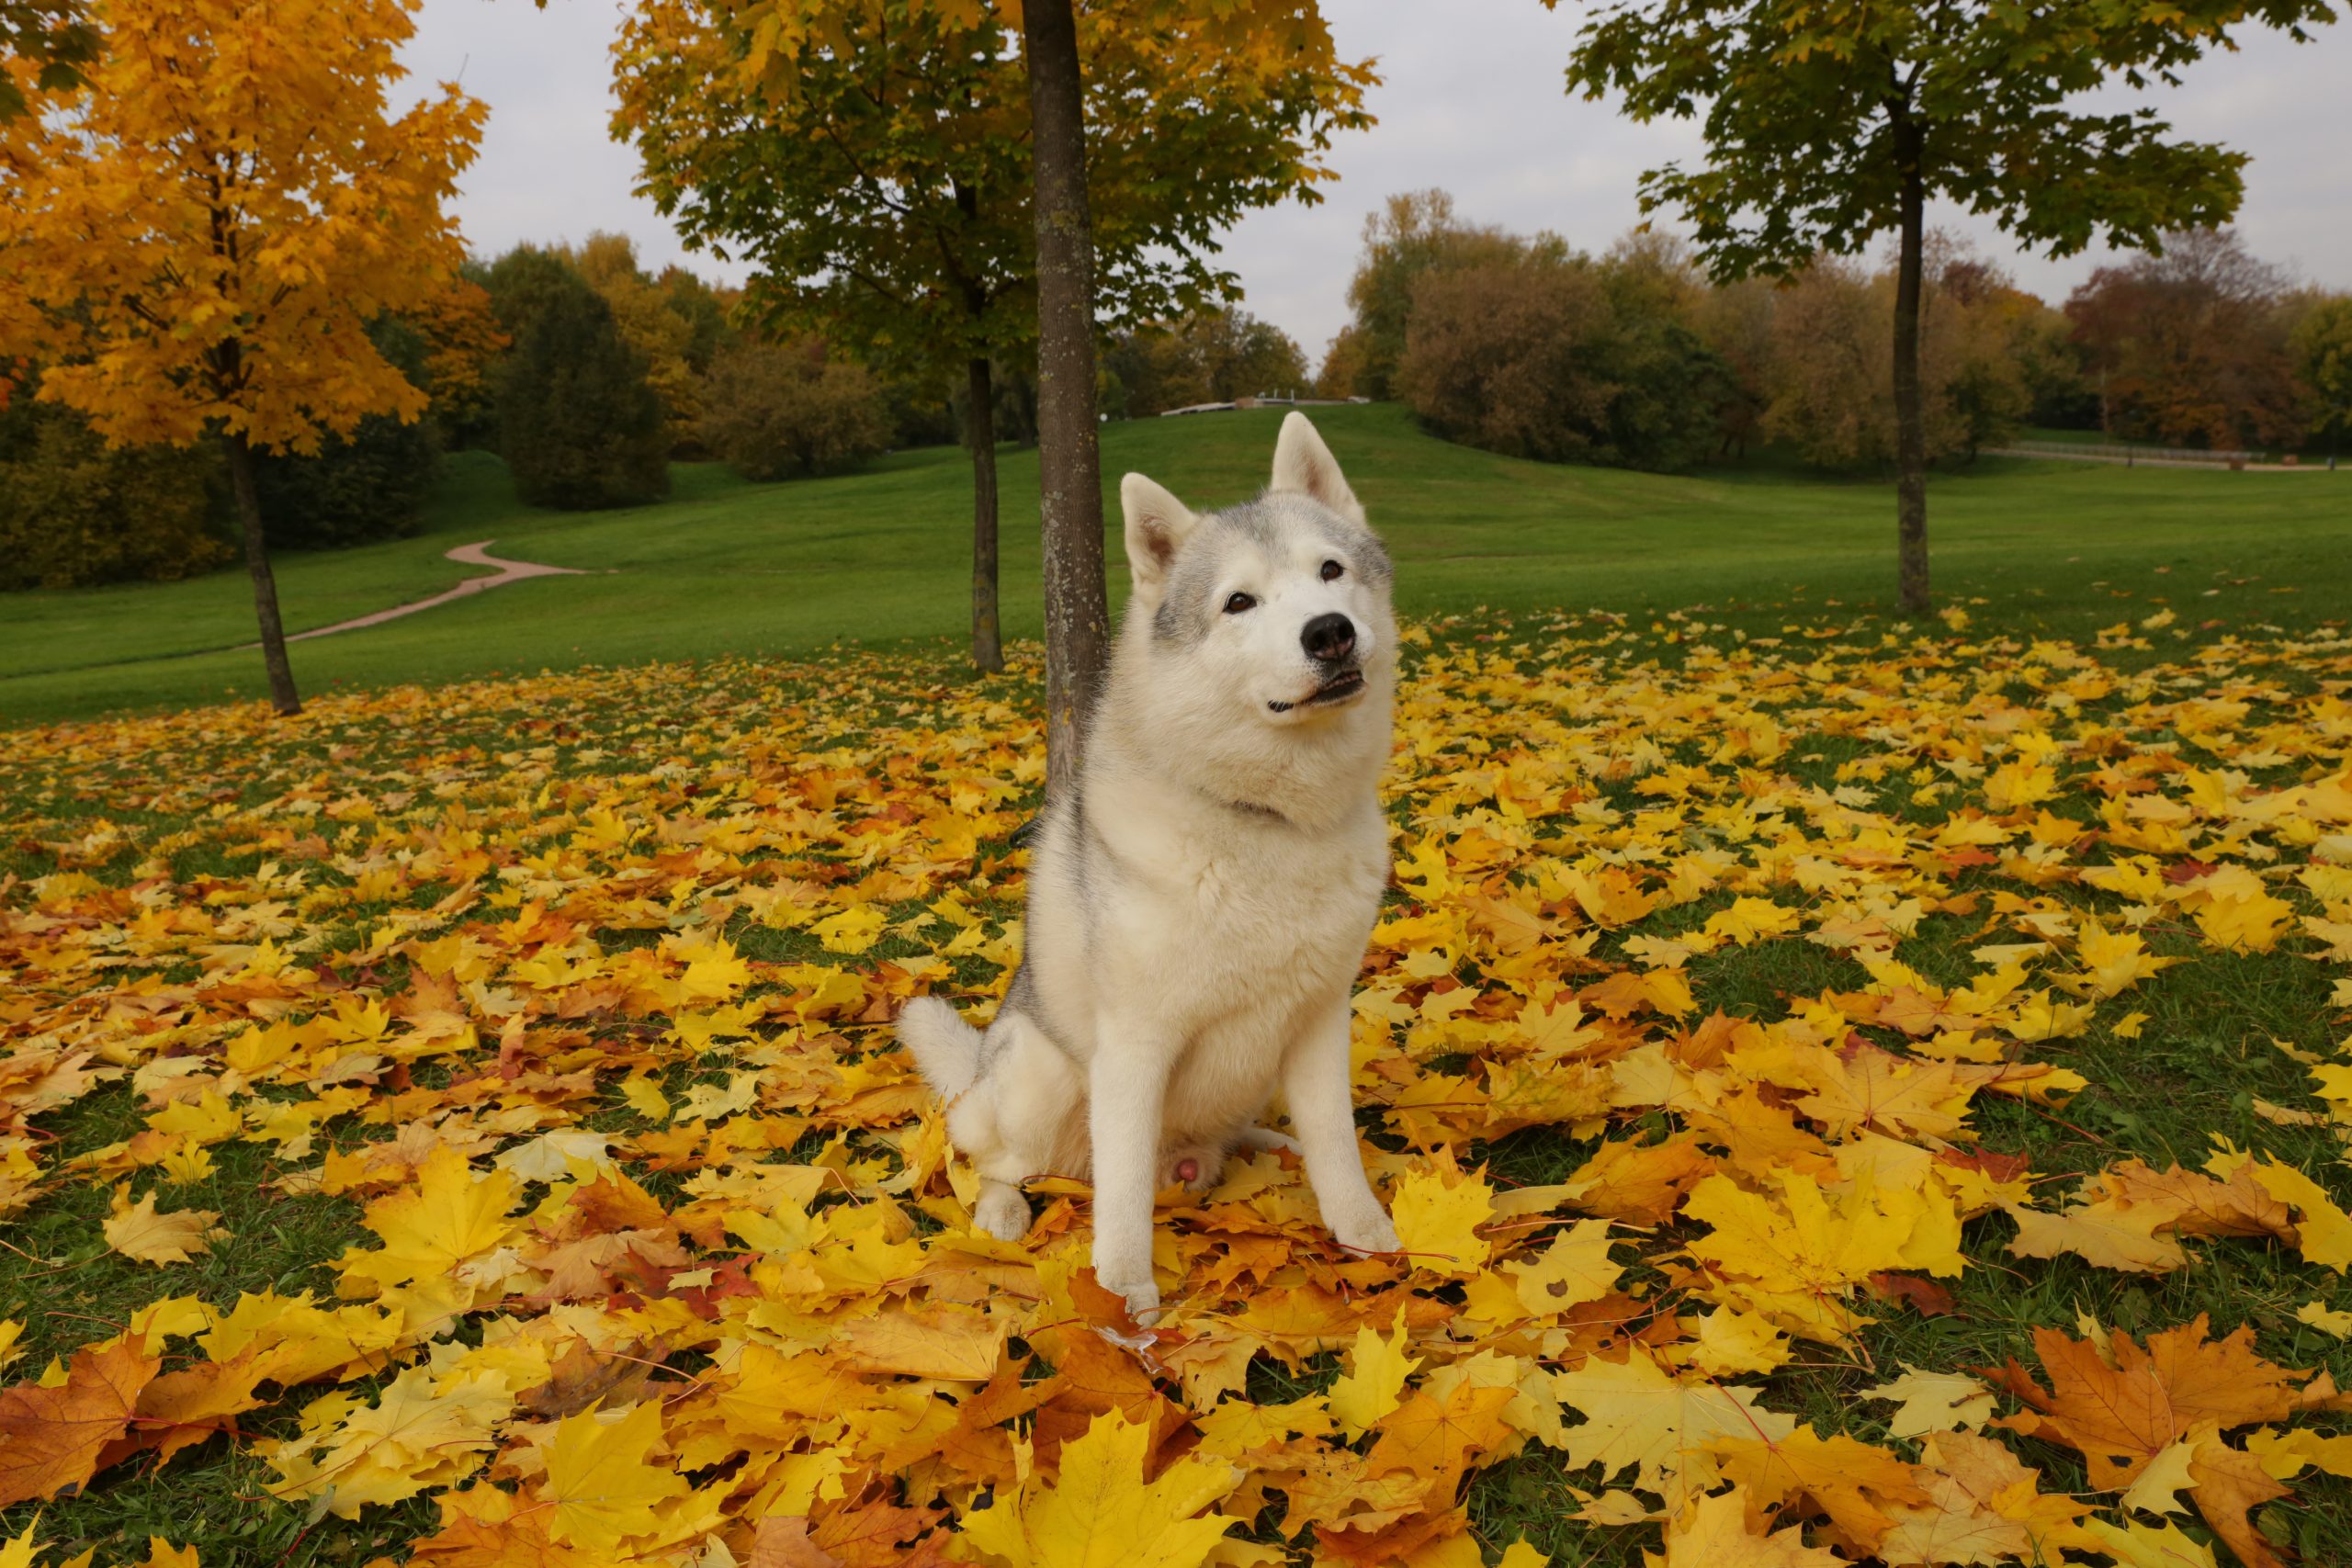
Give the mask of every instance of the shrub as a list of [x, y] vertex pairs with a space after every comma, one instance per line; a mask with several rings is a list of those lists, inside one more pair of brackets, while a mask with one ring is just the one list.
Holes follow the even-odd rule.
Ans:
[[[1763, 430], [1816, 467], [1850, 470], [1891, 464], [1896, 447], [1889, 344], [1895, 285], [1892, 273], [1871, 275], [1850, 260], [1823, 255], [1775, 293]], [[1928, 461], [1964, 457], [2010, 439], [2032, 403], [2024, 344], [2048, 330], [2050, 311], [2007, 285], [2006, 278], [1931, 234], [1929, 252], [1959, 254], [1931, 269], [1923, 293], [1920, 334], [1923, 442]]]
[[1446, 437], [1511, 456], [1664, 469], [1679, 468], [1704, 458], [1717, 440], [1727, 380], [1721, 361], [1693, 332], [1664, 317], [1620, 315], [1596, 269], [1577, 258], [1539, 246], [1517, 261], [1428, 273], [1417, 287], [1397, 384], [1422, 423]]
[[1305, 356], [1295, 342], [1271, 323], [1234, 309], [1204, 309], [1174, 321], [1148, 323], [1111, 338], [1102, 358], [1106, 382], [1105, 412], [1126, 417], [1140, 417], [1201, 402], [1224, 401], [1258, 394], [1305, 391], [1311, 381]]
[[865, 367], [831, 359], [821, 340], [811, 338], [787, 344], [745, 341], [720, 351], [713, 362], [700, 431], [705, 446], [748, 479], [765, 480], [839, 469], [863, 462], [888, 446], [891, 432], [880, 388]]
[[605, 300], [567, 270], [563, 276], [541, 275], [517, 336], [516, 345], [499, 378], [500, 446], [522, 498], [530, 503], [563, 509], [588, 509], [639, 503], [667, 493], [667, 440], [661, 401], [647, 383], [644, 363], [626, 347]]
[[229, 559], [232, 552], [219, 523], [224, 510], [211, 455], [206, 448], [107, 448], [78, 414], [59, 406], [21, 398], [0, 414], [0, 589], [62, 588], [134, 580], [172, 580], [198, 575]]

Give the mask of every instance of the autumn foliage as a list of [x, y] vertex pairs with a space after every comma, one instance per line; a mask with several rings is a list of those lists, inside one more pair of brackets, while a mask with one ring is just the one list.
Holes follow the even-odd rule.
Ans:
[[[925, 991], [986, 1008], [1017, 962], [1022, 858], [1010, 844], [1042, 777], [1035, 707], [923, 658], [654, 668], [322, 700], [294, 728], [238, 709], [13, 734], [0, 835], [31, 868], [0, 884], [0, 1214], [81, 1201], [123, 1267], [153, 1269], [154, 1299], [108, 1329], [64, 1318], [0, 1325], [59, 1354], [0, 1395], [0, 1502], [50, 1497], [218, 1442], [248, 1447], [280, 1506], [350, 1520], [430, 1497], [417, 1562], [838, 1562], [1467, 1564], [1480, 1557], [1467, 1489], [1497, 1466], [1550, 1477], [1560, 1512], [1648, 1541], [1668, 1565], [2215, 1562], [2187, 1523], [2259, 1568], [2284, 1561], [2254, 1520], [2271, 1501], [2351, 1466], [2330, 1376], [2262, 1353], [2238, 1324], [2045, 1321], [2007, 1364], [1895, 1365], [1883, 1337], [1952, 1309], [1963, 1273], [2090, 1269], [2148, 1280], [2265, 1254], [2314, 1335], [2341, 1334], [2352, 1224], [2307, 1149], [2352, 1129], [2352, 1066], [2306, 1053], [2309, 1095], [2262, 1109], [2257, 1144], [2039, 1171], [2013, 1149], [2019, 1123], [2072, 1122], [2093, 1035], [2125, 1052], [2149, 1024], [2134, 993], [2165, 968], [2258, 953], [2325, 967], [2341, 1013], [2352, 956], [2352, 643], [2331, 633], [2169, 658], [2166, 611], [2082, 644], [1810, 634], [1740, 642], [1693, 625], [1661, 647], [1600, 622], [1410, 634], [1393, 775], [1397, 878], [1356, 999], [1357, 1096], [1404, 1252], [1353, 1258], [1333, 1246], [1291, 1160], [1268, 1153], [1161, 1209], [1166, 1320], [1144, 1337], [1091, 1278], [1082, 1173], [1048, 1176], [1035, 1233], [1016, 1246], [969, 1228], [974, 1187], [887, 1021]], [[351, 1245], [307, 1279], [182, 1282], [269, 1211], [193, 1195], [238, 1161], [278, 1204], [342, 1215]], [[1723, 977], [1771, 956], [1834, 964], [1838, 982], [1726, 1007]], [[1959, 929], [1962, 973], [1915, 962], [1929, 929]], [[1827, 1375], [1839, 1402], [1797, 1411], [1785, 1379]], [[105, 1138], [51, 1134], [103, 1108]]]
[[411, 0], [323, 0], [261, 11], [232, 0], [113, 0], [104, 10], [107, 48], [85, 93], [40, 100], [51, 118], [10, 126], [10, 199], [0, 220], [0, 250], [16, 289], [48, 313], [61, 361], [43, 375], [42, 395], [84, 410], [111, 439], [186, 444], [224, 428], [262, 447], [311, 451], [324, 430], [346, 432], [367, 412], [422, 413], [425, 399], [365, 335], [377, 315], [429, 309], [462, 259], [456, 230], [441, 208], [471, 154], [485, 107], [453, 88], [391, 117], [381, 86], [401, 74], [392, 56], [413, 30]]
[[253, 466], [254, 452], [316, 453], [324, 436], [349, 436], [369, 414], [416, 421], [430, 400], [368, 336], [380, 317], [429, 311], [454, 285], [462, 246], [444, 204], [473, 154], [485, 107], [450, 85], [394, 116], [388, 96], [418, 0], [306, 0], [258, 8], [237, 0], [114, 0], [104, 8], [101, 57], [72, 85], [41, 90], [23, 64], [1, 62], [29, 92], [36, 110], [0, 128], [7, 200], [0, 205], [0, 267], [11, 280], [0, 323], [12, 349], [44, 362], [39, 395], [77, 410], [113, 445], [219, 443], [230, 474], [275, 704], [288, 715], [300, 705], [284, 644]]

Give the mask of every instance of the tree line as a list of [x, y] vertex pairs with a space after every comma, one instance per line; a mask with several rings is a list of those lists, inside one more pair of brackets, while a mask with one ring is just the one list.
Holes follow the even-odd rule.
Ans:
[[[1772, 444], [1825, 470], [1884, 470], [1895, 463], [1900, 434], [1886, 344], [1895, 317], [1898, 270], [1826, 252], [1786, 276], [1713, 281], [1684, 241], [1643, 229], [1593, 255], [1548, 232], [1527, 237], [1464, 220], [1445, 191], [1399, 194], [1369, 219], [1348, 296], [1352, 318], [1330, 344], [1316, 382], [1322, 396], [1401, 400], [1436, 434], [1507, 455], [1673, 471]], [[2251, 255], [2230, 230], [2197, 229], [2160, 236], [2161, 251], [2098, 269], [2058, 307], [2017, 288], [2008, 274], [1944, 233], [1924, 236], [1919, 305], [1920, 448], [1927, 462], [1971, 457], [2033, 425], [2164, 446], [2296, 451], [2340, 441], [2352, 404], [2352, 297], [2303, 285]]]
[[[348, 434], [322, 433], [313, 452], [255, 453], [251, 461], [258, 502], [277, 548], [338, 548], [415, 533], [447, 451], [486, 449], [503, 457], [520, 500], [563, 511], [631, 506], [667, 493], [671, 461], [722, 460], [750, 480], [771, 480], [848, 470], [888, 450], [958, 442], [973, 423], [969, 389], [911, 368], [872, 366], [816, 333], [777, 334], [739, 322], [741, 294], [674, 265], [649, 273], [628, 236], [595, 232], [581, 244], [521, 245], [492, 260], [469, 260], [420, 310], [371, 321], [367, 339], [427, 402], [423, 418], [365, 414]], [[233, 553], [235, 517], [227, 468], [216, 446], [108, 445], [78, 409], [39, 397], [43, 366], [19, 361], [20, 394], [0, 408], [0, 590], [182, 578], [223, 565]], [[1174, 321], [1140, 322], [1106, 341], [1100, 398], [1110, 417], [1141, 416], [1192, 403], [1310, 385], [1306, 357], [1287, 335], [1238, 310], [1209, 306]], [[1036, 439], [1035, 375], [1023, 363], [989, 362], [990, 436], [1029, 445]]]

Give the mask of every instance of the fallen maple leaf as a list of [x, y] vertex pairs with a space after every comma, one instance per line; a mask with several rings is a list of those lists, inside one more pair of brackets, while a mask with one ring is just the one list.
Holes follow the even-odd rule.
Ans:
[[1604, 1480], [1632, 1467], [1637, 1471], [1637, 1485], [1666, 1497], [1673, 1507], [1717, 1484], [1721, 1472], [1707, 1446], [1717, 1438], [1782, 1438], [1795, 1429], [1794, 1419], [1756, 1406], [1756, 1390], [1713, 1383], [1678, 1382], [1644, 1355], [1620, 1362], [1591, 1359], [1577, 1371], [1555, 1374], [1551, 1387], [1560, 1404], [1585, 1416], [1584, 1422], [1566, 1430], [1570, 1465], [1600, 1464]]
[[2031, 1408], [1996, 1423], [2028, 1435], [2044, 1436], [2085, 1453], [2093, 1486], [2105, 1491], [2129, 1484], [2162, 1449], [2202, 1422], [2224, 1428], [2284, 1418], [2295, 1406], [2291, 1382], [2305, 1375], [2264, 1360], [2252, 1351], [2253, 1329], [2244, 1326], [2221, 1341], [2208, 1338], [2208, 1318], [2201, 1314], [2188, 1325], [2150, 1336], [2144, 1348], [2126, 1335], [2110, 1336], [2111, 1359], [2095, 1339], [2077, 1340], [2059, 1331], [2037, 1327], [2032, 1338], [2051, 1384], [2046, 1391], [2013, 1359], [1987, 1375]]
[[1764, 1534], [1750, 1530], [1748, 1520], [1758, 1509], [1744, 1489], [1736, 1485], [1719, 1495], [1696, 1500], [1679, 1516], [1666, 1531], [1663, 1555], [1645, 1551], [1644, 1560], [1652, 1568], [1845, 1568], [1846, 1561], [1826, 1549], [1804, 1546], [1801, 1529], [1793, 1527]]
[[133, 1204], [123, 1191], [114, 1193], [111, 1214], [102, 1223], [102, 1232], [110, 1249], [135, 1260], [161, 1265], [187, 1262], [208, 1252], [212, 1241], [225, 1238], [229, 1233], [217, 1227], [218, 1212], [193, 1210], [157, 1213], [153, 1192]]
[[1328, 1396], [1328, 1409], [1351, 1437], [1361, 1437], [1400, 1405], [1400, 1391], [1422, 1360], [1406, 1355], [1407, 1327], [1400, 1315], [1390, 1337], [1385, 1339], [1368, 1326], [1359, 1330], [1349, 1359], [1348, 1370], [1333, 1382]]
[[548, 1532], [557, 1540], [608, 1560], [624, 1538], [655, 1529], [654, 1505], [689, 1492], [690, 1483], [666, 1466], [650, 1462], [650, 1454], [662, 1437], [662, 1408], [649, 1400], [615, 1416], [592, 1410], [564, 1419], [546, 1445], [546, 1478], [538, 1493], [552, 1507]]
[[2198, 1443], [2188, 1463], [2192, 1499], [2203, 1519], [2248, 1568], [2285, 1568], [2285, 1560], [2251, 1520], [2252, 1509], [2288, 1494], [2290, 1489], [2267, 1473], [2255, 1455], [2229, 1447], [2216, 1435]]
[[965, 1539], [1015, 1568], [1200, 1568], [1236, 1521], [1203, 1509], [1229, 1494], [1242, 1478], [1238, 1469], [1192, 1458], [1178, 1459], [1148, 1482], [1145, 1473], [1150, 1430], [1114, 1411], [1095, 1417], [1083, 1437], [1062, 1446], [1058, 1476], [1051, 1483], [1036, 1477], [1009, 1495], [1001, 1492], [990, 1507], [964, 1516]]
[[95, 1472], [101, 1450], [122, 1436], [134, 1417], [138, 1397], [162, 1364], [160, 1357], [145, 1355], [143, 1337], [130, 1334], [102, 1349], [77, 1351], [68, 1363], [62, 1385], [20, 1384], [0, 1393], [0, 1507], [32, 1499], [48, 1498], [87, 1482]]

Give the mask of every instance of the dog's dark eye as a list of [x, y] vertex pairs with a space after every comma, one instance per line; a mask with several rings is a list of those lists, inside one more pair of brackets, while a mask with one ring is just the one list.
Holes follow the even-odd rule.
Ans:
[[1328, 582], [1337, 580], [1343, 575], [1344, 570], [1342, 564], [1335, 560], [1326, 560], [1320, 570], [1321, 580]]
[[1244, 592], [1236, 592], [1229, 596], [1223, 607], [1225, 613], [1230, 615], [1238, 615], [1248, 611], [1255, 607], [1257, 602], [1253, 597]]

